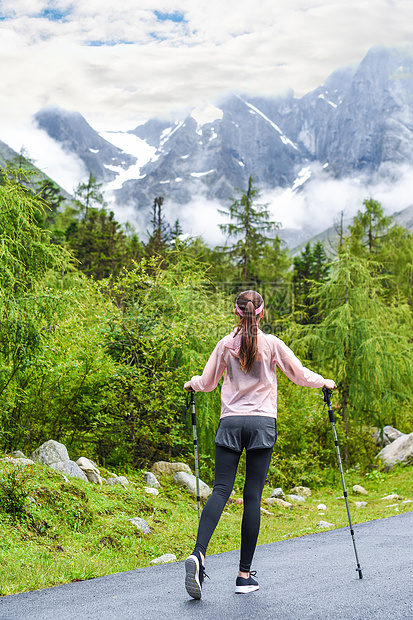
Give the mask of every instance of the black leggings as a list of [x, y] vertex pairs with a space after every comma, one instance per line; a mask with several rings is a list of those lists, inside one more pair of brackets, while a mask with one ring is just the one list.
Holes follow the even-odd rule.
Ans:
[[[243, 572], [249, 572], [257, 541], [260, 525], [260, 511], [262, 491], [265, 483], [272, 454], [272, 447], [246, 451], [246, 474], [243, 492], [244, 508], [241, 531], [241, 548], [239, 569]], [[213, 491], [202, 512], [195, 549], [199, 551], [205, 556], [208, 544], [220, 518], [222, 512], [233, 488], [238, 465], [241, 454], [225, 447], [215, 446], [215, 478]]]

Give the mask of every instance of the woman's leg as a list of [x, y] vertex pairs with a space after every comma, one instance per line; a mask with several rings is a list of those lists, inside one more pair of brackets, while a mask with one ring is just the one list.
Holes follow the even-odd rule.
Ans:
[[205, 557], [208, 544], [220, 518], [222, 512], [233, 488], [240, 455], [239, 453], [227, 448], [216, 446], [215, 451], [215, 477], [213, 491], [204, 508], [201, 516], [195, 548]]
[[272, 448], [266, 448], [264, 449], [248, 450], [246, 453], [246, 475], [243, 493], [244, 504], [244, 508], [241, 531], [241, 550], [239, 571], [245, 573], [249, 573], [252, 560], [255, 551], [260, 525], [260, 513], [262, 492], [266, 479], [271, 459], [272, 452]]

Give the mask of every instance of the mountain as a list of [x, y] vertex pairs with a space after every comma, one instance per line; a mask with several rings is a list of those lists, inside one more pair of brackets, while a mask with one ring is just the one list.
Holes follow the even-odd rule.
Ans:
[[11, 148], [7, 144], [0, 140], [0, 165], [1, 167], [5, 167], [10, 161], [15, 160], [17, 161], [19, 157], [18, 153]]
[[349, 81], [344, 80], [344, 87], [339, 90], [340, 96], [330, 120], [319, 149], [316, 155], [317, 159], [325, 159], [336, 173], [343, 176], [360, 171], [374, 172], [391, 164], [413, 163], [413, 60], [412, 47], [398, 50], [383, 48], [375, 48], [370, 51]]
[[295, 99], [292, 93], [276, 99], [255, 98], [242, 95], [233, 95], [218, 103], [220, 115], [208, 122], [200, 123], [196, 118], [196, 110], [181, 122], [169, 123], [153, 120], [131, 132], [157, 148], [156, 156], [140, 169], [140, 179], [128, 181], [127, 188], [117, 191], [119, 201], [136, 199], [138, 204], [150, 204], [153, 196], [163, 193], [179, 204], [190, 201], [193, 194], [202, 193], [209, 199], [229, 200], [235, 187], [245, 187], [250, 173], [260, 187], [290, 187], [296, 189], [310, 178], [315, 163], [328, 170], [330, 177], [337, 178], [360, 174], [370, 177], [378, 173], [387, 174], [394, 165], [413, 164], [413, 47], [394, 49], [376, 47], [371, 49], [358, 68], [341, 69], [333, 73], [324, 84], [300, 99]]
[[40, 169], [28, 158], [24, 148], [19, 154], [7, 144], [0, 140], [0, 168], [6, 168], [11, 164], [12, 169], [19, 168], [26, 173], [21, 175], [20, 183], [37, 194], [44, 181], [52, 182], [59, 189], [59, 194], [65, 198], [69, 202], [73, 200], [73, 196], [64, 189]]
[[[208, 198], [216, 198], [226, 200], [232, 195], [235, 187], [244, 187], [251, 173], [258, 185], [287, 186], [294, 182], [296, 173], [307, 159], [307, 153], [305, 149], [301, 151], [280, 128], [255, 105], [240, 95], [234, 95], [221, 102], [218, 108], [211, 105], [208, 110], [212, 120], [202, 123], [202, 116], [197, 108], [183, 121], [163, 129], [158, 148], [159, 157], [142, 168], [141, 173], [147, 176], [140, 181], [140, 186], [152, 193], [152, 183], [168, 182], [172, 193], [177, 202], [189, 200], [196, 186], [202, 184]], [[141, 137], [145, 135], [146, 126], [134, 130], [135, 135]], [[188, 180], [190, 186], [187, 190], [183, 188]]]
[[[156, 197], [161, 195], [176, 207], [177, 217], [182, 206], [201, 196], [206, 201], [217, 200], [226, 205], [234, 195], [234, 188], [246, 188], [250, 174], [260, 189], [265, 191], [283, 188], [294, 193], [305, 191], [313, 182], [334, 179], [362, 179], [367, 183], [379, 180], [393, 182], [402, 166], [413, 166], [413, 45], [396, 48], [375, 47], [370, 50], [359, 66], [346, 67], [336, 71], [320, 86], [299, 99], [290, 92], [279, 98], [266, 98], [234, 93], [214, 103], [198, 107], [185, 118], [170, 120], [153, 118], [129, 131], [98, 134], [80, 114], [55, 108], [45, 108], [35, 116], [38, 125], [67, 150], [77, 155], [112, 195], [119, 209], [123, 206], [146, 213]], [[309, 217], [315, 205], [308, 203]]]
[[36, 113], [34, 118], [39, 128], [44, 130], [49, 136], [62, 145], [63, 148], [81, 159], [87, 171], [91, 172], [99, 181], [106, 182], [113, 181], [118, 173], [118, 167], [126, 169], [136, 163], [135, 157], [123, 151], [104, 139], [91, 127], [80, 113], [69, 111], [53, 106], [49, 106]]

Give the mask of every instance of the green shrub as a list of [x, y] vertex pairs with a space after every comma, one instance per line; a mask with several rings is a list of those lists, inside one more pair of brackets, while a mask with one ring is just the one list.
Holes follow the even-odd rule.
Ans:
[[13, 469], [0, 479], [0, 511], [4, 512], [11, 515], [16, 518], [22, 517], [26, 513], [28, 489], [27, 488], [27, 474], [19, 469]]

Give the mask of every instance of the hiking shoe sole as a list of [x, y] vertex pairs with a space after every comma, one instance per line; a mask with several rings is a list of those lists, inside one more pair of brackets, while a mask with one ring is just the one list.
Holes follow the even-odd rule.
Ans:
[[258, 584], [256, 585], [246, 585], [236, 586], [235, 591], [235, 593], [240, 594], [246, 594], [260, 589]]
[[185, 564], [186, 575], [185, 580], [185, 587], [187, 592], [192, 598], [197, 599], [201, 599], [202, 590], [201, 585], [199, 579], [200, 568], [198, 559], [195, 555], [191, 555], [186, 559]]

